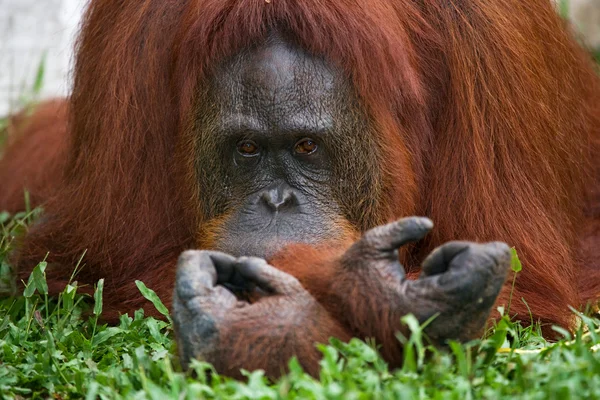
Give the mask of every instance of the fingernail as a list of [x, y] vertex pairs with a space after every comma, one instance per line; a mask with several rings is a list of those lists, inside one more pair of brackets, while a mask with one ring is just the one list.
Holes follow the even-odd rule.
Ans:
[[425, 229], [429, 229], [433, 228], [434, 225], [432, 220], [426, 217], [417, 217], [418, 221], [419, 224]]

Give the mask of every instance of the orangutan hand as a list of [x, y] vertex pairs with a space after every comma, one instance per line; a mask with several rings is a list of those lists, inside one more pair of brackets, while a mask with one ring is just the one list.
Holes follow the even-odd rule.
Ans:
[[[350, 336], [301, 285], [296, 278], [272, 267], [263, 259], [251, 257], [235, 257], [215, 251], [186, 251], [179, 258], [172, 312], [180, 355], [185, 368], [192, 357], [211, 362], [219, 372], [231, 376], [239, 377], [241, 368], [249, 370], [264, 369], [269, 376], [279, 376], [285, 369], [290, 358], [295, 355], [310, 374], [317, 374], [320, 355], [315, 346], [316, 343], [326, 343], [331, 335], [347, 340]], [[259, 288], [263, 295], [254, 303], [240, 300], [227, 287], [248, 290]]]
[[384, 226], [377, 227], [369, 231], [346, 252], [341, 261], [342, 269], [338, 282], [333, 284], [332, 289], [340, 300], [351, 329], [364, 337], [375, 337], [384, 347], [382, 351], [386, 358], [394, 360], [401, 358], [401, 349], [395, 335], [399, 330], [406, 334], [406, 328], [400, 324], [400, 317], [412, 313], [422, 323], [435, 315], [433, 322], [424, 331], [434, 343], [441, 344], [449, 338], [464, 341], [477, 337], [484, 329], [486, 320], [504, 282], [510, 265], [510, 249], [506, 244], [498, 242], [479, 244], [468, 242], [449, 242], [434, 250], [423, 263], [420, 277], [416, 280], [406, 280], [404, 269], [399, 260], [398, 249], [402, 246], [422, 238], [432, 229], [433, 225], [429, 219], [413, 217], [399, 220]]

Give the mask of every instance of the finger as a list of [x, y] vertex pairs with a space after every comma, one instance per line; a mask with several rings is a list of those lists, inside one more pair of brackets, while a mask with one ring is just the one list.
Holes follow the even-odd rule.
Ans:
[[456, 287], [457, 289], [465, 286], [461, 283], [465, 278], [469, 283], [468, 288], [459, 289], [469, 291], [475, 294], [479, 293], [482, 286], [500, 288], [501, 284], [506, 278], [510, 265], [510, 249], [506, 244], [499, 242], [493, 242], [491, 243], [481, 244], [471, 243], [462, 251], [457, 253], [448, 264], [447, 269], [448, 273], [438, 275], [440, 284], [445, 287]]
[[202, 302], [207, 306], [211, 306], [209, 307], [218, 311], [222, 311], [234, 308], [238, 308], [238, 304], [239, 302], [235, 294], [230, 291], [226, 288], [222, 286], [217, 285], [212, 291], [210, 296]]
[[191, 349], [209, 349], [214, 344], [210, 342], [217, 337], [221, 326], [233, 309], [239, 308], [237, 300], [234, 295], [221, 286], [216, 286], [211, 290], [210, 294], [203, 296], [197, 296], [184, 301], [176, 293], [173, 299], [172, 312], [172, 316], [179, 345], [187, 348], [186, 354], [197, 354]]
[[502, 242], [491, 242], [484, 244], [484, 246], [489, 255], [493, 258], [495, 262], [495, 266], [499, 273], [503, 272], [507, 273], [510, 267], [511, 263], [511, 249], [506, 243]]
[[243, 278], [251, 281], [262, 289], [275, 294], [290, 295], [304, 290], [299, 281], [294, 277], [268, 264], [264, 259], [253, 257], [240, 257], [236, 264], [236, 270]]
[[236, 261], [236, 257], [222, 252], [214, 251], [206, 251], [212, 261], [217, 273], [217, 282], [218, 284], [226, 282], [230, 280], [233, 275], [235, 270], [234, 268]]
[[[206, 294], [217, 282], [217, 273], [211, 255], [213, 252], [190, 250], [182, 253], [179, 258], [176, 275], [176, 279], [177, 295], [184, 301], [193, 297]], [[215, 255], [216, 260], [223, 261], [219, 255]]]
[[422, 277], [437, 275], [447, 271], [450, 263], [457, 255], [469, 247], [472, 243], [464, 241], [452, 241], [454, 242], [449, 242], [433, 250], [427, 258], [423, 262], [421, 275]]
[[465, 268], [463, 266], [471, 265], [478, 268], [485, 268], [500, 272], [506, 269], [510, 266], [510, 248], [504, 242], [490, 242], [484, 244], [470, 243], [464, 251], [456, 254], [451, 260], [448, 267], [448, 270]]
[[408, 217], [396, 221], [389, 224], [377, 227], [367, 231], [361, 240], [365, 242], [370, 246], [380, 251], [393, 251], [408, 243], [422, 239], [433, 227], [433, 223], [430, 219], [423, 217]]

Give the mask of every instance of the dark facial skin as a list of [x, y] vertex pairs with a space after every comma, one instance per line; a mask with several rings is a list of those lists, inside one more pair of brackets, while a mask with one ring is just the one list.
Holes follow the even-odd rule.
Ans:
[[[509, 270], [510, 254], [507, 244], [452, 242], [439, 247], [423, 262], [421, 276], [416, 280], [407, 280], [398, 256], [398, 248], [423, 238], [434, 226], [427, 218], [407, 218], [382, 226], [374, 216], [382, 197], [379, 151], [365, 115], [360, 109], [346, 77], [331, 66], [281, 38], [270, 38], [264, 45], [244, 51], [218, 69], [207, 86], [199, 110], [196, 170], [200, 189], [199, 196], [203, 220], [199, 243], [208, 250], [186, 252], [180, 257], [173, 300], [173, 318], [181, 359], [185, 367], [193, 357], [211, 362], [220, 373], [240, 377], [240, 369], [263, 369], [273, 378], [283, 373], [290, 357], [295, 356], [310, 374], [317, 375], [319, 356], [314, 343], [325, 343], [331, 336], [346, 340], [352, 337], [375, 338], [385, 359], [393, 366], [401, 365], [403, 348], [395, 333], [409, 334], [399, 320], [411, 312], [422, 323], [435, 316], [424, 332], [437, 345], [449, 339], [468, 340], [479, 336]], [[312, 261], [303, 251], [296, 254], [303, 271], [296, 268], [293, 276], [268, 264], [265, 260], [287, 243], [315, 244], [336, 241], [352, 230], [366, 233], [341, 255], [333, 259]], [[239, 288], [260, 291], [260, 297], [248, 301], [236, 294]]]
[[[248, 255], [267, 258], [287, 243], [318, 243], [343, 239], [345, 227], [357, 232], [377, 223], [372, 212], [381, 190], [373, 177], [379, 175], [378, 150], [367, 131], [366, 117], [361, 113], [346, 80], [336, 70], [321, 59], [310, 55], [279, 37], [272, 37], [264, 45], [243, 53], [228, 62], [213, 77], [209, 85], [207, 97], [200, 112], [197, 171], [200, 184], [200, 195], [205, 221], [225, 215], [225, 222], [220, 226], [210, 247], [236, 255]], [[363, 188], [364, 199], [357, 199], [357, 186]], [[200, 231], [201, 240], [208, 235]]]

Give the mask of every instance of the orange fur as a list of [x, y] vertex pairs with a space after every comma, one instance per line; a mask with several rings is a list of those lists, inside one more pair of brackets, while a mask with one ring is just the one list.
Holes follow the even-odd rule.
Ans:
[[[107, 305], [124, 312], [144, 304], [130, 282], [141, 278], [166, 300], [170, 299], [175, 261], [180, 251], [193, 246], [199, 222], [190, 159], [191, 121], [205, 77], [222, 60], [265, 36], [272, 26], [284, 26], [309, 52], [324, 56], [348, 74], [377, 130], [377, 141], [382, 149], [386, 204], [379, 210], [381, 222], [412, 214], [428, 215], [437, 225], [428, 239], [404, 253], [403, 260], [413, 275], [425, 253], [448, 240], [503, 240], [517, 248], [525, 266], [518, 278], [511, 311], [528, 322], [530, 313], [520, 298], [525, 298], [536, 319], [569, 327], [573, 318], [568, 308], [596, 299], [600, 280], [598, 171], [599, 167], [600, 87], [589, 57], [574, 42], [547, 0], [445, 1], [374, 0], [370, 1], [309, 1], [205, 0], [115, 2], [111, 0], [92, 0], [78, 44], [73, 95], [69, 98], [68, 141], [64, 115], [59, 124], [50, 124], [43, 107], [22, 139], [11, 144], [0, 164], [0, 208], [18, 209], [23, 186], [43, 195], [46, 217], [23, 241], [17, 259], [23, 275], [50, 250], [51, 278], [67, 277], [85, 248], [87, 265], [77, 280], [89, 283], [107, 277]], [[507, 301], [508, 285], [499, 302]]]
[[[7, 211], [14, 212], [23, 210], [25, 189], [29, 192], [32, 207], [39, 205], [52, 194], [53, 190], [60, 185], [61, 174], [66, 156], [65, 151], [67, 136], [65, 120], [68, 112], [67, 105], [64, 101], [57, 100], [47, 102], [35, 107], [30, 111], [25, 111], [9, 120], [8, 133], [8, 140], [4, 155], [0, 151], [0, 208]], [[30, 112], [35, 114], [35, 118], [31, 118]]]

